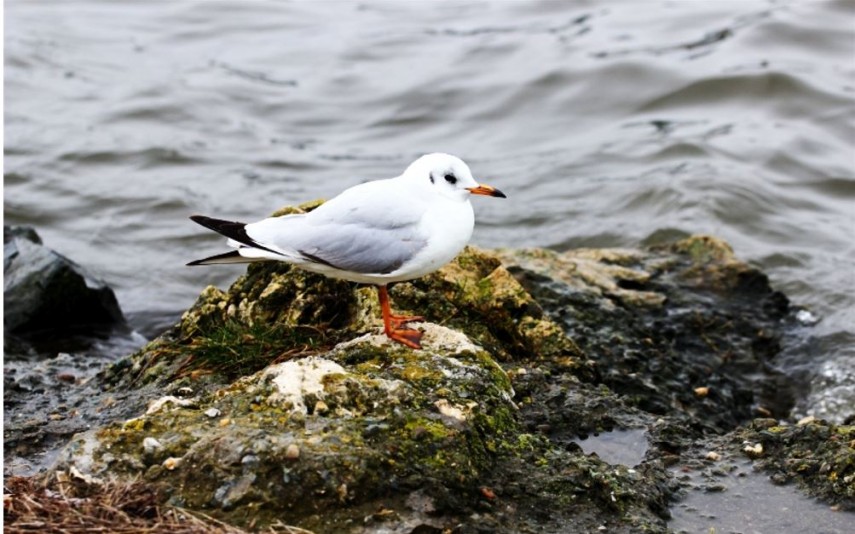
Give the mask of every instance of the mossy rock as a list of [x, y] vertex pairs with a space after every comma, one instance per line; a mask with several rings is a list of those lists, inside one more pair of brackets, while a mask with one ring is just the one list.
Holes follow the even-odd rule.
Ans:
[[597, 366], [598, 373], [593, 382], [601, 382], [622, 396], [623, 402], [652, 414], [680, 417], [682, 428], [698, 436], [706, 432], [724, 432], [753, 417], [756, 406], [776, 415], [784, 416], [792, 404], [785, 379], [770, 364], [783, 345], [782, 324], [786, 324], [790, 308], [786, 298], [771, 288], [766, 275], [735, 258], [728, 244], [708, 236], [694, 236], [675, 243], [647, 249], [578, 249], [561, 253], [543, 250], [501, 251], [500, 256], [507, 267], [553, 319]]
[[483, 475], [494, 468], [501, 448], [519, 431], [510, 379], [488, 354], [457, 332], [428, 324], [424, 339], [425, 350], [416, 352], [387, 340], [383, 335], [369, 335], [338, 345], [325, 353], [272, 365], [227, 387], [195, 399], [157, 401], [141, 417], [108, 426], [79, 437], [66, 449], [65, 466], [95, 477], [142, 477], [148, 482], [169, 484], [173, 503], [218, 515], [238, 524], [284, 518], [297, 521], [309, 515], [390, 495], [399, 491], [422, 491], [441, 502], [443, 495], [477, 495]]
[[[249, 264], [246, 273], [237, 279], [227, 291], [208, 286], [174, 328], [125, 361], [119, 362], [104, 373], [104, 381], [123, 387], [152, 383], [175, 386], [180, 380], [205, 376], [214, 384], [222, 384], [286, 358], [324, 351], [336, 344], [381, 329], [379, 306], [375, 289], [305, 271], [281, 262]], [[434, 273], [419, 280], [393, 285], [391, 292], [395, 312], [425, 315], [426, 320], [461, 331], [499, 360], [560, 359], [579, 373], [590, 373], [582, 353], [560, 326], [546, 315], [537, 303], [493, 254], [468, 247], [455, 260]]]
[[[504, 531], [592, 531], [604, 524], [613, 532], [662, 531], [676, 486], [666, 467], [705, 436], [722, 434], [751, 418], [762, 385], [777, 383], [769, 364], [780, 349], [789, 305], [760, 272], [738, 261], [724, 242], [702, 236], [647, 250], [484, 251], [468, 246], [457, 259], [429, 276], [390, 288], [395, 312], [425, 315], [423, 350], [413, 350], [388, 340], [382, 333], [375, 289], [330, 279], [279, 263], [254, 264], [226, 291], [208, 287], [175, 327], [101, 376], [109, 391], [130, 389], [158, 400], [148, 413], [77, 436], [63, 453], [58, 469], [97, 479], [140, 477], [167, 490], [171, 503], [217, 516], [233, 524], [263, 526], [279, 519], [324, 532], [362, 526], [410, 531], [417, 528]], [[644, 463], [633, 467], [612, 465], [581, 451], [574, 438], [621, 428], [646, 428], [651, 446]]]
[[775, 419], [757, 419], [731, 437], [731, 448], [735, 453], [749, 456], [759, 468], [771, 473], [779, 483], [790, 481], [795, 481], [811, 495], [850, 511], [855, 510], [855, 425], [836, 425], [826, 421], [810, 418], [798, 424], [782, 425]]

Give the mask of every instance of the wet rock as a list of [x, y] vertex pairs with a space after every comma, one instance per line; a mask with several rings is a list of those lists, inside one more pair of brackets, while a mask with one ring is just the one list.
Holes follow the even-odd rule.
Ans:
[[4, 329], [6, 333], [36, 341], [76, 335], [99, 335], [109, 331], [115, 326], [124, 324], [123, 316], [113, 292], [105, 283], [74, 262], [43, 245], [35, 230], [29, 227], [14, 227], [4, 226]]
[[[781, 323], [789, 313], [788, 299], [771, 288], [765, 275], [735, 258], [726, 242], [700, 235], [670, 245], [646, 250], [572, 250], [561, 254], [544, 250], [502, 251], [502, 259], [530, 294], [598, 366], [603, 383], [620, 395], [623, 400], [650, 414], [669, 415], [683, 418], [688, 430], [722, 432], [750, 419], [756, 405], [768, 405], [777, 416], [786, 416], [793, 403], [786, 396], [787, 382], [768, 365], [781, 348]], [[778, 380], [774, 392], [763, 390], [766, 384]], [[766, 399], [765, 394], [776, 395], [774, 400]]]
[[[56, 468], [98, 478], [135, 479], [165, 487], [173, 503], [214, 514], [232, 524], [261, 526], [277, 520], [325, 531], [382, 525], [390, 531], [412, 528], [511, 531], [595, 531], [602, 525], [615, 532], [663, 531], [670, 505], [681, 485], [669, 469], [697, 453], [697, 469], [711, 465], [706, 453], [726, 449], [713, 439], [750, 420], [754, 407], [762, 403], [765, 380], [781, 381], [769, 368], [782, 342], [781, 329], [788, 317], [788, 303], [760, 273], [735, 259], [726, 243], [699, 237], [650, 250], [504, 251], [498, 254], [471, 248], [435, 274], [390, 289], [396, 312], [425, 314], [423, 350], [410, 350], [383, 337], [374, 290], [328, 279], [280, 264], [255, 264], [226, 291], [208, 287], [173, 329], [101, 375], [105, 388], [155, 392], [148, 411], [141, 405], [136, 415], [78, 435], [61, 454]], [[593, 434], [631, 429], [643, 438], [633, 468], [582, 451], [577, 440]], [[145, 439], [156, 440], [163, 447], [143, 455]], [[192, 400], [169, 395], [182, 388], [192, 388]], [[763, 441], [763, 445], [764, 461], [777, 450]]]
[[855, 425], [837, 425], [821, 420], [804, 420], [795, 425], [783, 424], [765, 419], [758, 419], [730, 436], [730, 449], [736, 453], [740, 443], [753, 444], [753, 450], [743, 445], [742, 453], [755, 460], [756, 466], [771, 473], [774, 480], [779, 483], [795, 481], [811, 495], [821, 498], [846, 510], [855, 510]]

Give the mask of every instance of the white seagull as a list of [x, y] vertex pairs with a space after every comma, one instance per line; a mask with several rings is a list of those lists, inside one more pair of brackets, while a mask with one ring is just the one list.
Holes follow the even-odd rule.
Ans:
[[250, 224], [221, 220], [199, 215], [190, 216], [192, 220], [229, 238], [228, 244], [237, 250], [191, 262], [187, 265], [235, 263], [275, 260], [288, 262], [306, 270], [332, 277], [377, 286], [382, 311], [385, 334], [391, 339], [413, 348], [420, 348], [421, 331], [405, 327], [407, 323], [425, 320], [420, 316], [392, 315], [386, 284], [419, 278], [438, 269], [455, 258], [468, 242], [473, 232], [474, 216], [470, 200], [471, 194], [506, 198], [505, 194], [493, 187], [476, 182], [466, 164], [457, 157], [440, 152], [421, 156], [398, 177], [368, 182], [350, 188], [308, 213], [267, 218]]

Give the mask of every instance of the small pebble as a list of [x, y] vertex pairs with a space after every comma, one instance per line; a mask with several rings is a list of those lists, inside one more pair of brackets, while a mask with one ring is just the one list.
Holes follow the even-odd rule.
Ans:
[[143, 449], [146, 454], [151, 454], [158, 450], [163, 448], [162, 444], [155, 438], [151, 437], [145, 437], [142, 443]]
[[708, 460], [714, 461], [718, 461], [721, 459], [721, 455], [715, 451], [711, 451], [706, 454], [705, 458]]
[[213, 418], [217, 417], [221, 415], [221, 411], [219, 409], [212, 407], [205, 411], [204, 413], [207, 417], [212, 418]]
[[800, 419], [797, 423], [797, 426], [803, 426], [811, 423], [816, 421], [816, 417], [812, 415], [810, 415]]
[[231, 422], [231, 421], [227, 416], [219, 421], [219, 426], [222, 427], [228, 426]]
[[314, 410], [314, 414], [315, 413], [319, 415], [322, 415], [328, 412], [329, 408], [327, 404], [324, 401], [320, 400], [315, 404]]
[[764, 451], [763, 447], [761, 443], [759, 443], [752, 445], [749, 443], [744, 446], [743, 450], [748, 456], [753, 458], [758, 457], [762, 455]]
[[772, 412], [768, 409], [762, 406], [757, 406], [755, 409], [758, 414], [762, 416], [767, 418], [772, 416]]
[[701, 386], [703, 387], [696, 387], [694, 390], [695, 395], [699, 397], [705, 397], [709, 394], [710, 388], [705, 386]]
[[285, 458], [290, 460], [294, 460], [298, 459], [300, 455], [300, 451], [299, 447], [295, 444], [291, 442], [286, 449], [285, 454]]
[[181, 462], [180, 458], [171, 457], [164, 460], [162, 465], [166, 469], [171, 471], [175, 469], [179, 466]]

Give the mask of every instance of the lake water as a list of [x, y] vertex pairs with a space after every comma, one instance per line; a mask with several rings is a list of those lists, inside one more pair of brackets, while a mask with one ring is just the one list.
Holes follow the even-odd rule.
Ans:
[[790, 348], [779, 362], [804, 385], [804, 397], [794, 412], [841, 420], [854, 411], [855, 386], [855, 2], [720, 1], [716, 2], [204, 2], [53, 2], [16, 0], [5, 3], [5, 223], [35, 225], [47, 244], [97, 272], [113, 286], [134, 327], [151, 335], [177, 317], [208, 283], [226, 286], [242, 267], [186, 268], [185, 262], [222, 250], [222, 240], [186, 219], [195, 212], [248, 221], [282, 206], [333, 194], [362, 181], [396, 175], [421, 153], [443, 150], [464, 157], [478, 179], [501, 188], [510, 197], [504, 202], [476, 201], [476, 245], [518, 247], [637, 246], [688, 233], [711, 233], [730, 241], [739, 256], [769, 272], [774, 285], [821, 320], [803, 333], [812, 340]]

